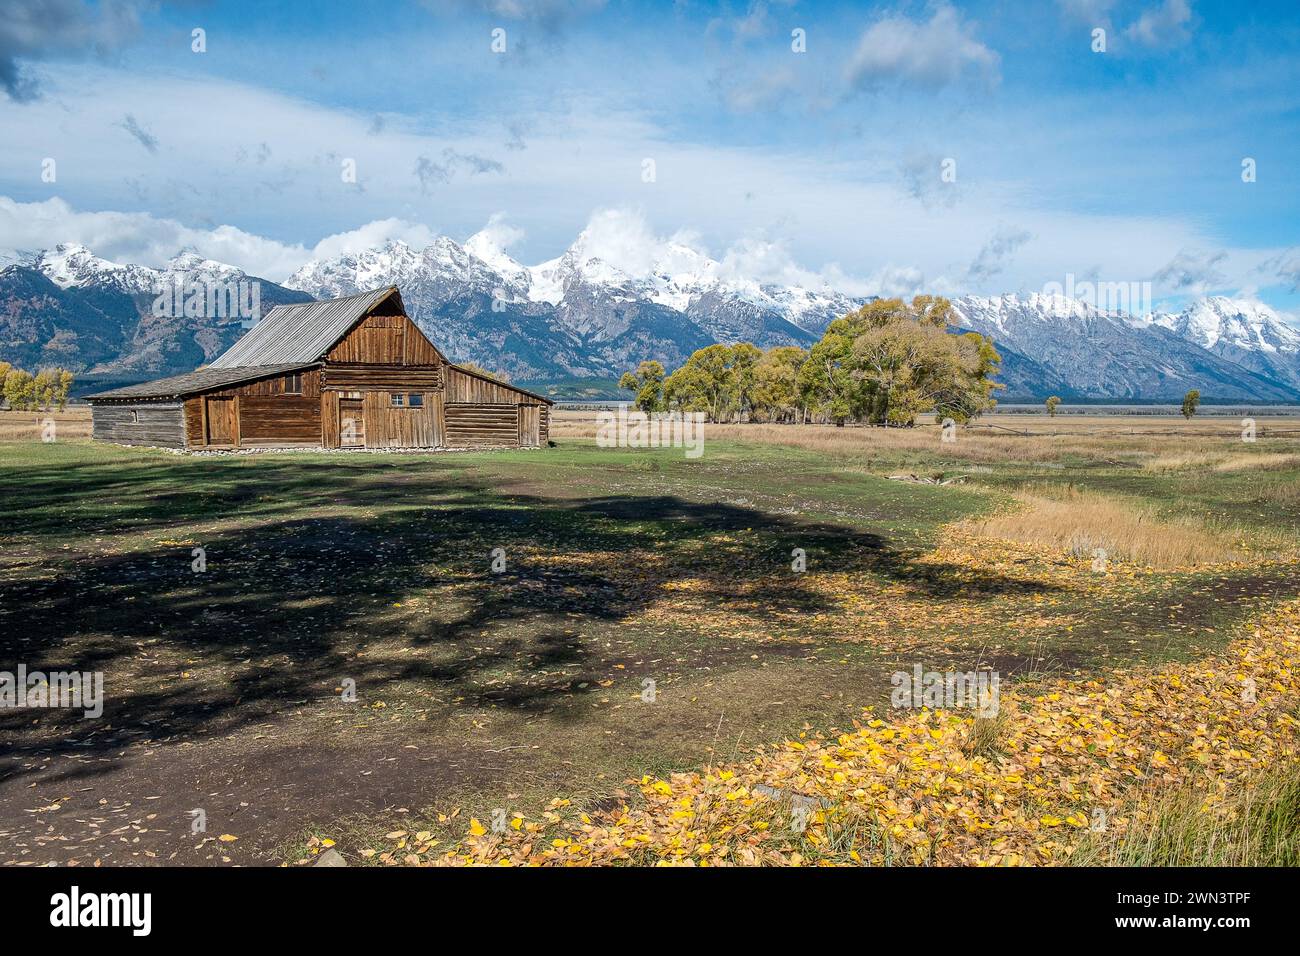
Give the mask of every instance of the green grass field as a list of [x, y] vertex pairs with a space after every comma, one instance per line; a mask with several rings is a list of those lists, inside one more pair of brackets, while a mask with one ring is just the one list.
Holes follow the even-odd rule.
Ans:
[[[605, 450], [584, 439], [561, 438], [557, 449], [421, 455], [295, 453], [195, 458], [81, 442], [0, 444], [0, 631], [6, 665], [104, 671], [107, 703], [101, 722], [58, 710], [0, 714], [7, 746], [0, 789], [0, 841], [5, 862], [258, 862], [291, 856], [303, 832], [329, 832], [357, 847], [401, 821], [430, 821], [459, 808], [489, 816], [493, 807], [534, 810], [557, 793], [600, 800], [632, 777], [732, 758], [803, 727], [845, 727], [864, 705], [886, 700], [891, 672], [918, 662], [935, 669], [991, 666], [1013, 681], [1184, 657], [1220, 646], [1230, 626], [1268, 602], [1300, 593], [1295, 563], [1274, 558], [1188, 569], [1112, 568], [1098, 575], [1086, 560], [954, 533], [955, 523], [1009, 508], [1016, 490], [1051, 483], [1149, 501], [1164, 515], [1213, 516], [1216, 532], [1275, 547], [1279, 523], [1300, 519], [1280, 490], [1300, 478], [1295, 464], [1265, 471], [1147, 470], [1133, 465], [1131, 438], [1098, 453], [1069, 448], [1031, 462], [981, 454], [977, 468], [958, 451], [879, 448], [870, 455], [733, 440], [711, 441], [698, 461], [675, 450]], [[970, 474], [967, 484], [943, 487], [886, 480], [894, 469]], [[191, 809], [205, 810], [207, 834], [191, 834]], [[804, 549], [807, 572], [792, 570], [793, 549]], [[203, 548], [207, 570], [193, 571], [193, 548]]]

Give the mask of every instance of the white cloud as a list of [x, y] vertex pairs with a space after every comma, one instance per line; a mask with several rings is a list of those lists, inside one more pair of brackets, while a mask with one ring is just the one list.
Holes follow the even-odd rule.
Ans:
[[1137, 21], [1130, 25], [1125, 32], [1128, 37], [1149, 47], [1166, 46], [1184, 42], [1190, 35], [1192, 12], [1187, 0], [1165, 0], [1162, 4], [1144, 11]]
[[583, 259], [599, 259], [632, 276], [641, 277], [649, 274], [665, 251], [665, 241], [654, 234], [641, 211], [623, 208], [602, 209], [593, 214], [574, 244], [575, 249]]
[[156, 218], [146, 213], [76, 211], [60, 197], [33, 203], [20, 203], [0, 195], [0, 248], [37, 251], [62, 243], [80, 243], [106, 259], [160, 267], [183, 248], [191, 248], [205, 256], [235, 265], [253, 274], [274, 280], [286, 276], [301, 263], [306, 250], [269, 240], [226, 224], [210, 230], [193, 229], [173, 220]]
[[[348, 112], [238, 83], [169, 77], [167, 83], [87, 65], [65, 66], [42, 100], [21, 105], [0, 101], [0, 195], [11, 195], [0, 210], [0, 248], [32, 249], [78, 240], [107, 258], [160, 264], [186, 245], [274, 281], [286, 277], [310, 257], [400, 238], [422, 246], [438, 231], [459, 239], [484, 227], [520, 261], [534, 263], [560, 255], [585, 225], [604, 256], [630, 271], [644, 269], [669, 239], [758, 271], [763, 277], [817, 276], [843, 290], [902, 291], [923, 280], [935, 291], [990, 293], [1037, 287], [1094, 268], [1107, 280], [1141, 280], [1156, 274], [1182, 249], [1216, 248], [1220, 243], [1193, 218], [1074, 210], [1059, 201], [1045, 202], [1028, 172], [964, 178], [957, 202], [923, 204], [900, 198], [898, 154], [765, 146], [728, 147], [670, 135], [642, 114], [572, 98], [536, 114], [527, 150], [490, 175], [459, 175], [423, 196], [412, 172], [418, 156], [502, 155], [500, 116], [435, 129], [395, 112], [376, 131], [372, 111]], [[969, 275], [997, 222], [1012, 222], [1035, 237], [995, 274]], [[1042, 147], [1022, 164], [1035, 170], [1086, 144], [1077, 139], [1026, 136], [1020, 148]], [[1233, 284], [1281, 250], [1229, 248], [1219, 271]], [[945, 129], [944, 142], [917, 147], [918, 156], [961, 155], [964, 171], [976, 167], [978, 144]], [[116, 124], [128, 111], [159, 138], [158, 153], [148, 153]], [[58, 158], [58, 183], [40, 182], [40, 156]], [[360, 188], [340, 181], [339, 162], [355, 158]], [[592, 210], [640, 210], [629, 224]], [[642, 160], [655, 159], [656, 182], [641, 180]], [[1073, 134], [1093, 141], [1107, 131], [1090, 125]]]
[[918, 22], [899, 15], [885, 17], [868, 28], [861, 38], [846, 71], [846, 79], [852, 87], [869, 91], [894, 82], [934, 91], [969, 79], [983, 86], [995, 86], [999, 80], [1000, 56], [975, 37], [973, 25], [964, 21], [953, 7], [943, 3], [926, 22]]
[[427, 225], [394, 218], [373, 221], [355, 229], [330, 235], [319, 241], [309, 252], [310, 259], [322, 259], [358, 253], [394, 240], [404, 242], [416, 248], [427, 246], [437, 237], [437, 233]]
[[63, 243], [80, 243], [107, 260], [161, 267], [182, 249], [192, 249], [202, 256], [234, 265], [251, 274], [274, 281], [283, 281], [307, 260], [357, 252], [397, 238], [421, 248], [437, 236], [428, 226], [396, 219], [374, 221], [356, 229], [327, 236], [310, 249], [298, 244], [287, 244], [252, 234], [229, 224], [207, 229], [194, 229], [175, 221], [146, 214], [110, 211], [92, 212], [77, 211], [59, 197], [36, 203], [20, 203], [0, 195], [0, 249], [8, 251], [39, 251]]

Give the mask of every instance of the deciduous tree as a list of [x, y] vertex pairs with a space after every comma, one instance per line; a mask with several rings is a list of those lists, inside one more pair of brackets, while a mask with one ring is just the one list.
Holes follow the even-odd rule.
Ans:
[[659, 361], [642, 361], [635, 371], [625, 373], [620, 380], [619, 388], [634, 392], [634, 406], [647, 414], [664, 410], [664, 391], [665, 369]]

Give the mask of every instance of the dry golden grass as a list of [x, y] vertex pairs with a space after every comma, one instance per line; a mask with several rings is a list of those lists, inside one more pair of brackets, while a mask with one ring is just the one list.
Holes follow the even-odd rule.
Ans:
[[89, 405], [70, 406], [63, 411], [0, 411], [0, 442], [15, 442], [42, 441], [46, 421], [51, 419], [54, 423], [58, 440], [89, 439], [91, 432], [91, 415]]
[[[1229, 470], [1259, 467], [1282, 467], [1287, 456], [1264, 453], [1242, 443], [1240, 422], [1233, 418], [1186, 420], [1167, 416], [1066, 416], [1055, 418], [1010, 415], [983, 419], [967, 427], [958, 427], [956, 441], [941, 445], [939, 429], [931, 416], [924, 416], [915, 428], [877, 428], [858, 426], [746, 424], [705, 424], [705, 440], [792, 447], [863, 460], [878, 456], [916, 455], [919, 460], [931, 460], [938, 450], [946, 459], [981, 464], [1013, 461], [1034, 464], [1057, 462], [1067, 455], [1144, 467], [1164, 459], [1161, 469], [1193, 468], [1231, 460]], [[557, 410], [552, 414], [551, 437], [555, 439], [595, 439], [597, 410]], [[1290, 429], [1295, 419], [1261, 420], [1261, 435], [1274, 427]]]
[[1221, 473], [1254, 470], [1267, 470], [1291, 467], [1300, 463], [1300, 454], [1288, 453], [1253, 453], [1199, 452], [1160, 456], [1143, 463], [1144, 470], [1159, 472], [1172, 472], [1190, 470], [1210, 470]]
[[1070, 488], [1042, 488], [1015, 494], [1019, 508], [978, 519], [967, 519], [959, 524], [963, 529], [987, 537], [1046, 547], [1076, 557], [1095, 557], [1100, 549], [1105, 560], [1116, 560], [1157, 568], [1186, 567], [1242, 560], [1242, 556], [1224, 536], [1190, 519], [1162, 520], [1152, 507], [1093, 492]]

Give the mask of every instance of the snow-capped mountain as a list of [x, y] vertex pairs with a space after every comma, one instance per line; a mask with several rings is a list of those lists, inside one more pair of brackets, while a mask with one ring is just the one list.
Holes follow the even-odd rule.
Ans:
[[718, 342], [751, 341], [764, 347], [794, 344], [803, 345], [818, 339], [830, 321], [862, 303], [831, 289], [815, 290], [761, 283], [747, 278], [728, 275], [722, 264], [682, 242], [668, 242], [643, 274], [634, 277], [589, 252], [589, 238], [585, 231], [562, 256], [527, 270], [531, 281], [530, 298], [560, 306], [569, 294], [581, 295], [583, 287], [603, 287], [628, 299], [643, 299], [685, 314], [708, 335]]
[[[92, 375], [140, 379], [194, 369], [221, 353], [246, 330], [241, 315], [214, 316], [186, 314], [184, 289], [195, 284], [205, 289], [215, 283], [246, 283], [244, 302], [252, 301], [251, 283], [255, 283], [263, 312], [280, 303], [306, 301], [311, 297], [249, 275], [235, 267], [185, 251], [175, 256], [161, 269], [104, 259], [82, 245], [65, 244], [22, 258], [0, 270], [0, 356], [23, 367], [61, 366]], [[166, 289], [174, 294], [166, 309], [154, 310], [156, 299]]]
[[1300, 331], [1283, 322], [1276, 312], [1261, 302], [1213, 296], [1194, 302], [1178, 314], [1158, 313], [1147, 318], [1152, 324], [1168, 330], [1219, 356], [1267, 377], [1300, 387]]
[[191, 251], [184, 251], [173, 257], [163, 269], [156, 269], [140, 265], [113, 262], [98, 256], [84, 246], [77, 244], [61, 244], [36, 256], [31, 264], [62, 289], [90, 286], [113, 288], [131, 295], [156, 295], [165, 287], [188, 283], [202, 284], [246, 280], [251, 277], [236, 267], [203, 257]]
[[[410, 314], [450, 356], [506, 371], [515, 381], [613, 380], [645, 358], [676, 368], [696, 349], [718, 342], [750, 341], [762, 347], [813, 344], [829, 322], [862, 303], [832, 289], [760, 283], [680, 242], [659, 245], [652, 261], [624, 269], [595, 254], [585, 232], [562, 255], [533, 267], [517, 262], [484, 231], [462, 244], [443, 236], [421, 249], [400, 241], [305, 264], [283, 285], [259, 281], [264, 312], [276, 303], [346, 295], [391, 284], [399, 286]], [[1169, 400], [1197, 387], [1208, 400], [1300, 401], [1300, 333], [1260, 303], [1216, 297], [1195, 302], [1182, 312], [1137, 317], [1106, 312], [1062, 295], [998, 295], [955, 298], [958, 326], [990, 336], [1002, 353], [1006, 397], [1102, 397]], [[14, 254], [0, 268], [0, 357], [23, 366], [64, 365], [84, 374], [139, 378], [182, 372], [212, 359], [244, 331], [238, 321], [152, 313], [153, 299], [162, 285], [253, 280], [235, 267], [184, 251], [159, 269], [104, 259], [83, 246], [63, 245], [43, 252]]]
[[[1032, 359], [1068, 389], [1061, 397], [1174, 398], [1195, 387], [1205, 396], [1231, 400], [1293, 401], [1297, 390], [1285, 381], [1252, 370], [1207, 349], [1165, 325], [1120, 313], [1106, 313], [1087, 303], [1060, 295], [1009, 294], [995, 297], [963, 296], [952, 301], [961, 326], [991, 338], [998, 346]], [[1034, 383], [1007, 381], [1010, 394], [1038, 394], [1040, 389], [1029, 387]]]
[[[828, 323], [861, 303], [837, 292], [770, 285], [726, 275], [721, 263], [681, 243], [669, 243], [651, 265], [634, 275], [592, 253], [585, 231], [563, 255], [531, 267], [514, 260], [485, 233], [477, 234], [461, 245], [443, 236], [421, 251], [395, 240], [378, 248], [305, 264], [284, 285], [320, 297], [346, 294], [386, 284], [398, 284], [414, 320], [461, 357], [493, 365], [523, 380], [557, 375], [616, 376], [645, 357], [655, 357], [669, 365], [680, 363], [695, 349], [716, 342], [752, 341], [763, 347], [814, 343]], [[475, 319], [472, 328], [462, 320], [467, 314]]]

